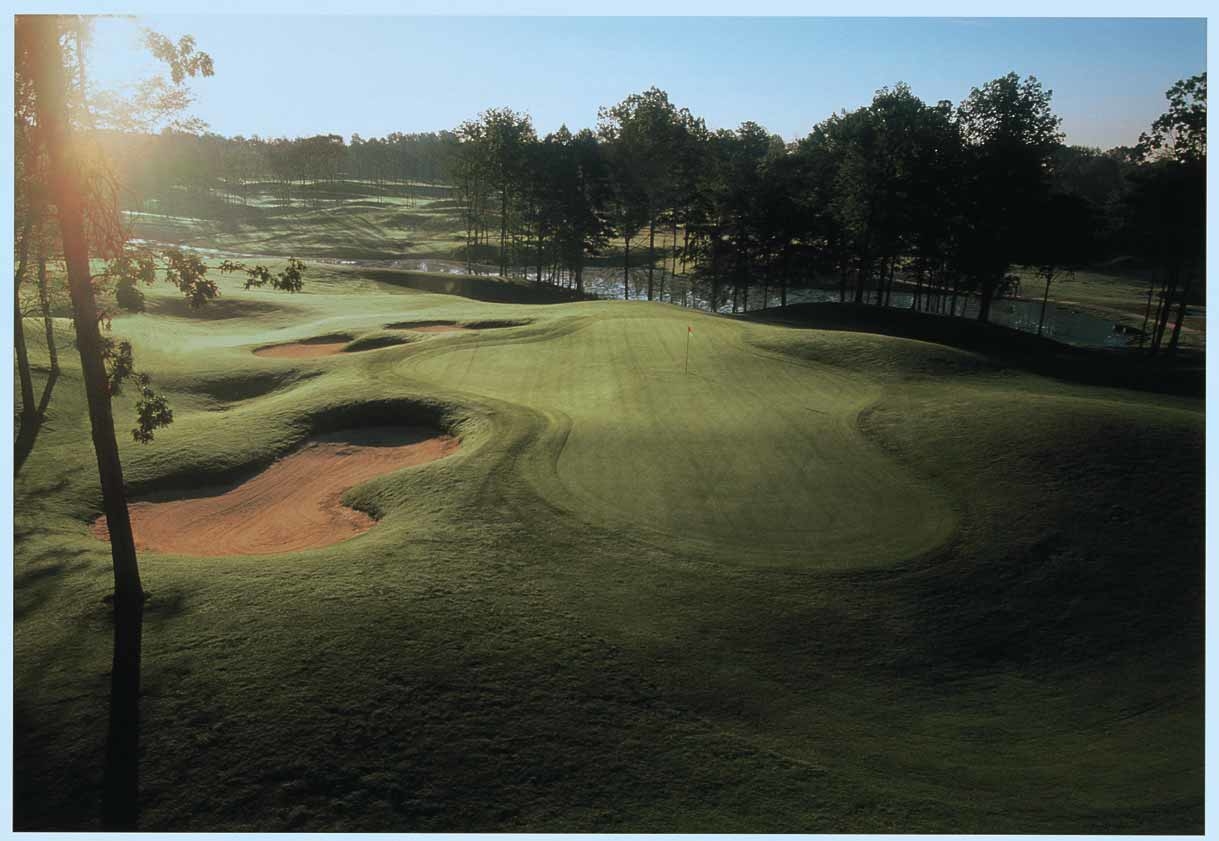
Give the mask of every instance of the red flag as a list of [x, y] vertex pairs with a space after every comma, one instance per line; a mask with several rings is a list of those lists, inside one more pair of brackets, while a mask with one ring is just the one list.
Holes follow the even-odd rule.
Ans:
[[688, 333], [692, 334], [693, 331], [691, 326], [688, 325]]

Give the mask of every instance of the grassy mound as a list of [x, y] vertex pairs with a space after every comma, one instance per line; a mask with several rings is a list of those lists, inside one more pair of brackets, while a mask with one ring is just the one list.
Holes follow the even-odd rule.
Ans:
[[479, 301], [498, 303], [555, 304], [581, 300], [581, 296], [573, 290], [546, 284], [538, 284], [514, 279], [445, 273], [402, 270], [376, 269], [363, 272], [366, 276], [384, 283], [399, 285], [425, 292], [455, 295]]
[[348, 343], [342, 352], [349, 353], [365, 351], [406, 344], [414, 340], [409, 337], [405, 337], [399, 334], [383, 333], [378, 332], [364, 335]]
[[173, 392], [185, 395], [198, 395], [215, 403], [219, 409], [235, 403], [267, 395], [277, 390], [290, 387], [294, 384], [316, 374], [293, 370], [255, 371], [233, 373], [221, 373], [190, 377], [171, 378], [167, 381], [162, 379], [161, 384]]
[[867, 305], [802, 304], [750, 313], [750, 318], [762, 322], [831, 330], [876, 333], [920, 340], [987, 355], [997, 362], [1073, 382], [1195, 396], [1203, 395], [1204, 365], [1203, 356], [1196, 348], [1182, 351], [1183, 359], [1150, 358], [1136, 350], [1090, 349], [1070, 346], [1033, 334], [971, 319], [947, 317], [907, 310], [887, 309]]
[[420, 330], [452, 328], [456, 330], [488, 330], [529, 325], [530, 320], [517, 319], [509, 320], [484, 319], [460, 323], [456, 321], [433, 320], [393, 322], [385, 325], [385, 329], [394, 330]]

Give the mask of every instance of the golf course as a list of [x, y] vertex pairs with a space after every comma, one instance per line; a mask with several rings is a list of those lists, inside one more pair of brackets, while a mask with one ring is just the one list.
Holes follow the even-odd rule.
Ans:
[[11, 790], [0, 791], [0, 829], [29, 833], [404, 833], [1188, 835], [1206, 831], [1206, 21], [1201, 18], [682, 18], [229, 14], [14, 16], [13, 391]]
[[[173, 401], [175, 420], [151, 445], [122, 444], [138, 542], [146, 509], [214, 502], [190, 551], [152, 544], [140, 554], [148, 595], [143, 642], [142, 827], [177, 829], [737, 831], [1197, 832], [1202, 816], [1202, 401], [1075, 384], [1031, 374], [950, 346], [889, 336], [765, 324], [640, 301], [511, 306], [434, 293], [365, 278], [360, 269], [317, 265], [295, 297], [221, 281], [221, 297], [192, 312], [168, 289], [150, 287], [147, 312], [113, 319]], [[90, 827], [100, 772], [107, 692], [109, 553], [92, 528], [100, 510], [79, 373], [69, 362], [53, 387], [38, 439], [15, 476], [16, 821], [23, 828]], [[276, 497], [301, 492], [307, 476], [365, 524], [313, 522], [306, 504], [219, 505], [225, 493]], [[411, 462], [342, 467], [357, 452], [447, 441]], [[256, 351], [320, 338], [329, 353], [269, 356]], [[116, 424], [130, 426], [130, 402], [115, 398]], [[316, 462], [292, 474], [291, 460], [312, 455]]]

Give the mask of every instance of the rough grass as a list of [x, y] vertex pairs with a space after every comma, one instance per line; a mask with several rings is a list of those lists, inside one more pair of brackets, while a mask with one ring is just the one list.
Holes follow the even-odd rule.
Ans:
[[[357, 182], [341, 182], [331, 185], [313, 185], [305, 191], [294, 190], [292, 201], [286, 203], [277, 185], [251, 185], [246, 204], [222, 204], [217, 196], [180, 192], [174, 203], [162, 204], [163, 214], [142, 212], [128, 215], [138, 237], [255, 254], [305, 257], [389, 259], [411, 256], [433, 257], [450, 255], [465, 242], [460, 211], [433, 188], [388, 185], [381, 191]], [[181, 215], [171, 212], [176, 205]]]
[[[1056, 302], [1060, 307], [1075, 308], [1103, 317], [1107, 317], [1129, 328], [1142, 329], [1147, 315], [1148, 272], [1122, 272], [1101, 268], [1065, 273], [1053, 280], [1050, 291], [1050, 300]], [[1197, 349], [1204, 348], [1206, 325], [1204, 298], [1201, 306], [1188, 306], [1179, 341], [1182, 347]], [[1014, 271], [1021, 279], [1023, 297], [1040, 301], [1044, 290], [1044, 283], [1032, 270], [1025, 268]], [[1152, 324], [1156, 316], [1154, 303], [1150, 314]], [[1169, 325], [1175, 324], [1176, 312], [1175, 308]], [[1196, 288], [1191, 295], [1191, 299], [1199, 298]]]
[[[223, 282], [224, 300], [243, 303], [224, 319], [184, 318], [164, 308], [114, 319], [114, 332], [132, 338], [138, 363], [169, 389], [178, 420], [149, 446], [122, 443], [133, 492], [230, 479], [267, 463], [324, 427], [419, 411], [464, 440], [459, 454], [353, 488], [347, 501], [382, 518], [370, 533], [327, 549], [254, 558], [141, 557], [150, 600], [145, 623], [141, 827], [151, 830], [631, 831], [1193, 833], [1203, 830], [1202, 401], [1080, 385], [1034, 376], [988, 356], [926, 341], [731, 320], [645, 303], [589, 302], [538, 307], [483, 303], [373, 282], [360, 271], [311, 267], [305, 292], [293, 298]], [[14, 816], [17, 829], [96, 829], [109, 671], [109, 554], [86, 531], [101, 507], [79, 377], [68, 347], [36, 444], [14, 480]], [[509, 330], [443, 334], [379, 351], [297, 360], [255, 358], [251, 347], [341, 332], [359, 340], [400, 322], [530, 322]], [[115, 401], [121, 431], [133, 423], [129, 398]]]

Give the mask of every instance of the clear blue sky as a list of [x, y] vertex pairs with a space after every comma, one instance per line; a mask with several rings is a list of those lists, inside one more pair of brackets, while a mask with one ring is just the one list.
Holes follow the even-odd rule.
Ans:
[[752, 120], [790, 140], [801, 136], [832, 111], [866, 104], [877, 88], [905, 80], [924, 101], [962, 100], [972, 87], [1009, 71], [1035, 75], [1051, 90], [1069, 142], [1104, 147], [1132, 143], [1165, 107], [1164, 91], [1176, 80], [1205, 70], [1205, 22], [1200, 19], [691, 18], [263, 16], [145, 16], [136, 21], [99, 20], [91, 57], [91, 79], [110, 86], [157, 71], [136, 42], [137, 22], [174, 36], [190, 32], [215, 60], [216, 76], [193, 84], [197, 99], [191, 111], [223, 135], [299, 136], [320, 133], [370, 136], [451, 128], [487, 107], [506, 106], [530, 113], [539, 132], [595, 125], [597, 109], [654, 84], [717, 129]]

